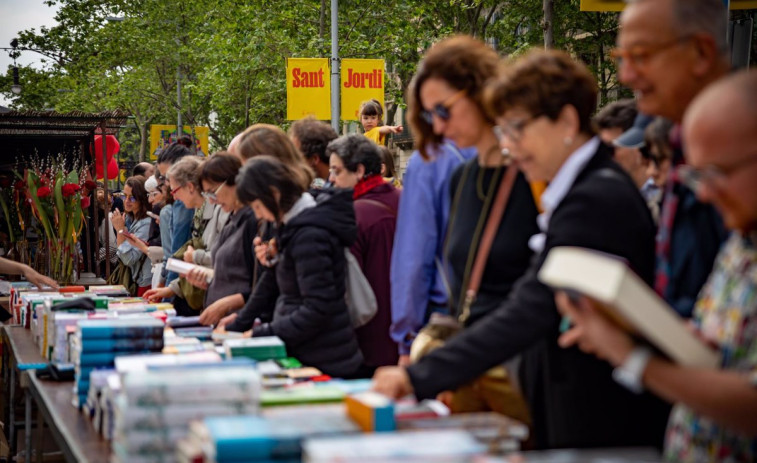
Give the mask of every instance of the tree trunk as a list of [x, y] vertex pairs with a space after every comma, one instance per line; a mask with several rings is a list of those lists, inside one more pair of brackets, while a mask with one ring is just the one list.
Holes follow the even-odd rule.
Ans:
[[544, 42], [545, 49], [550, 49], [554, 48], [554, 34], [553, 19], [554, 7], [553, 0], [543, 0], [543, 20]]
[[140, 137], [140, 146], [138, 158], [138, 162], [143, 162], [152, 153], [147, 153], [149, 146], [150, 139], [149, 134], [150, 125], [148, 120], [143, 123], [138, 123], [137, 126], [139, 131]]
[[319, 22], [319, 38], [323, 41], [325, 37], [326, 23], [326, 14], [327, 4], [326, 0], [321, 0], [321, 4]]

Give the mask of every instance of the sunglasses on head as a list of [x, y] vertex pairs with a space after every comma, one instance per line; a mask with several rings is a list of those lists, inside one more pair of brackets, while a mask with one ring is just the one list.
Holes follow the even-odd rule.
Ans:
[[429, 125], [433, 125], [433, 117], [435, 115], [444, 121], [448, 121], [451, 116], [450, 111], [453, 105], [468, 92], [465, 90], [461, 90], [459, 91], [442, 102], [438, 103], [430, 110], [422, 110], [420, 114], [423, 120]]

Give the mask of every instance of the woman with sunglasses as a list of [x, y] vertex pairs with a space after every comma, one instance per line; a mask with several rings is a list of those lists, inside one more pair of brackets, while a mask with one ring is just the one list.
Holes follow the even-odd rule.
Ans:
[[255, 215], [250, 207], [239, 201], [236, 192], [236, 177], [242, 165], [238, 157], [226, 152], [219, 152], [210, 157], [202, 166], [199, 176], [203, 189], [202, 195], [210, 202], [230, 214], [229, 221], [214, 241], [211, 254], [213, 273], [212, 281], [208, 284], [206, 272], [198, 268], [189, 272], [185, 278], [194, 285], [206, 289], [205, 306], [200, 316], [200, 322], [204, 325], [215, 325], [223, 317], [241, 308], [251, 293], [255, 262], [252, 245], [257, 229], [257, 224]]
[[[484, 226], [492, 213], [493, 200], [504, 186], [502, 181], [509, 168], [493, 130], [494, 120], [484, 110], [484, 83], [496, 76], [500, 58], [492, 49], [476, 39], [460, 36], [441, 41], [430, 49], [420, 64], [409, 91], [409, 121], [416, 136], [416, 147], [425, 157], [446, 139], [461, 148], [475, 147], [478, 155], [457, 168], [452, 175], [450, 185], [451, 208], [444, 248], [450, 291], [449, 304], [452, 316], [463, 316], [466, 294]], [[515, 179], [506, 208], [485, 264], [478, 295], [469, 308], [465, 329], [485, 322], [489, 313], [507, 298], [516, 280], [526, 271], [532, 253], [528, 246], [528, 239], [537, 232], [536, 220], [537, 210], [530, 187], [521, 173]], [[487, 379], [461, 387], [452, 397], [451, 407], [454, 412], [465, 412], [495, 410], [528, 423], [528, 412], [522, 397], [514, 391], [507, 376], [495, 380]]]
[[[148, 204], [147, 192], [144, 186], [146, 178], [139, 176], [127, 178], [123, 191], [125, 212], [123, 216], [118, 210], [114, 211], [111, 220], [116, 231], [117, 249], [116, 254], [121, 263], [129, 267], [133, 278], [138, 287], [136, 296], [143, 296], [151, 287], [152, 274], [151, 261], [143, 257], [142, 251], [134, 244], [135, 240], [144, 241], [148, 239], [151, 219], [147, 216]], [[124, 230], [137, 239], [129, 239], [123, 234]], [[126, 217], [129, 217], [129, 226], [126, 227]]]
[[[199, 173], [203, 162], [198, 156], [187, 156], [182, 158], [169, 168], [167, 175], [171, 195], [177, 200], [181, 200], [185, 207], [195, 211], [191, 230], [191, 238], [184, 246], [183, 259], [187, 262], [203, 266], [210, 267], [211, 263], [210, 249], [216, 237], [227, 221], [229, 214], [212, 204], [208, 204], [203, 196], [199, 177]], [[167, 283], [169, 287], [156, 289], [147, 292], [144, 297], [150, 301], [155, 301], [174, 296], [182, 296], [174, 300], [174, 305], [179, 315], [195, 315], [202, 307], [203, 302], [199, 297], [186, 299], [179, 278]]]
[[420, 399], [432, 397], [440, 391], [458, 387], [490, 368], [519, 354], [523, 354], [520, 376], [522, 388], [528, 397], [533, 420], [535, 443], [539, 448], [557, 448], [661, 446], [669, 407], [651, 395], [633, 393], [614, 381], [611, 369], [603, 362], [574, 348], [562, 350], [557, 343], [562, 323], [555, 304], [555, 293], [536, 278], [550, 249], [556, 246], [578, 246], [621, 257], [648, 282], [652, 281], [654, 270], [654, 224], [644, 201], [630, 177], [612, 160], [610, 150], [594, 135], [590, 116], [596, 110], [597, 86], [591, 72], [564, 52], [550, 51], [533, 51], [509, 65], [487, 90], [487, 106], [496, 119], [503, 135], [500, 145], [508, 150], [529, 180], [549, 181], [550, 185], [540, 199], [545, 210], [539, 217], [540, 233], [528, 242], [537, 253], [528, 270], [516, 283], [510, 297], [493, 310], [484, 323], [476, 324], [406, 369], [379, 369], [374, 377], [376, 390], [397, 398], [412, 392]]

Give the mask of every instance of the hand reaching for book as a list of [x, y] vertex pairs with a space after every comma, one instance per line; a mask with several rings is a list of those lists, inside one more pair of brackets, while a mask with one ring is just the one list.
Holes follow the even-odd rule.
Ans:
[[391, 398], [398, 399], [403, 397], [413, 392], [413, 388], [408, 375], [406, 369], [402, 367], [390, 366], [378, 368], [373, 378], [372, 390], [385, 395]]
[[569, 318], [572, 326], [559, 337], [558, 342], [561, 347], [567, 348], [575, 345], [583, 351], [603, 359], [615, 366], [621, 365], [634, 348], [634, 343], [631, 337], [611, 322], [594, 308], [592, 300], [582, 296], [575, 302], [569, 298], [565, 292], [558, 291], [555, 298], [558, 309], [562, 315]]
[[199, 322], [203, 325], [207, 326], [211, 325], [215, 325], [221, 321], [229, 312], [232, 308], [232, 304], [230, 302], [230, 296], [225, 297], [217, 300], [205, 308], [200, 315]]
[[149, 290], [143, 295], [143, 299], [147, 300], [149, 302], [160, 302], [164, 298], [173, 297], [174, 295], [173, 291], [167, 287], [161, 288], [154, 288]]

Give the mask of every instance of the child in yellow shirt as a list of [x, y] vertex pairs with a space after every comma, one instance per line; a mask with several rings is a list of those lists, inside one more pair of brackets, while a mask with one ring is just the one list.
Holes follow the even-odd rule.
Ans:
[[400, 133], [404, 130], [402, 126], [386, 126], [382, 125], [383, 109], [379, 101], [375, 99], [371, 99], [362, 103], [359, 110], [359, 115], [360, 121], [365, 131], [364, 135], [378, 145], [384, 145], [386, 135], [390, 133]]

